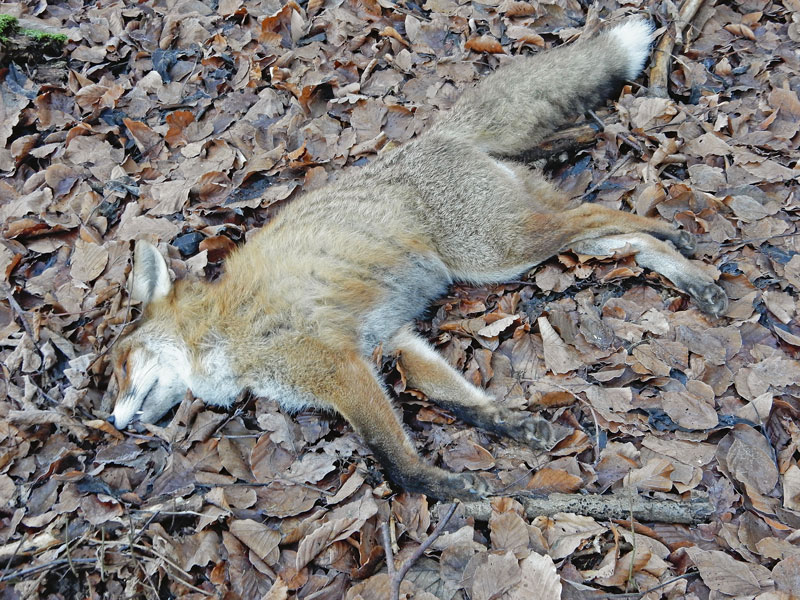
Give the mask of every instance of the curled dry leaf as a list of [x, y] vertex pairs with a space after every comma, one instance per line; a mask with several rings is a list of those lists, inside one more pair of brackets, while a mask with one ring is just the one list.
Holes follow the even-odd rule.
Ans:
[[455, 446], [446, 450], [443, 454], [443, 458], [448, 467], [456, 471], [460, 471], [465, 469], [472, 470], [486, 470], [491, 468], [495, 465], [495, 461], [491, 454], [485, 448], [466, 438], [460, 438]]
[[465, 45], [465, 48], [469, 50], [473, 50], [477, 52], [484, 52], [496, 54], [501, 54], [505, 52], [502, 46], [496, 39], [489, 35], [483, 35], [468, 40]]
[[540, 317], [537, 321], [542, 338], [544, 349], [544, 359], [548, 369], [554, 373], [559, 374], [567, 373], [581, 367], [583, 363], [573, 350], [567, 346], [560, 336], [556, 332], [546, 317]]

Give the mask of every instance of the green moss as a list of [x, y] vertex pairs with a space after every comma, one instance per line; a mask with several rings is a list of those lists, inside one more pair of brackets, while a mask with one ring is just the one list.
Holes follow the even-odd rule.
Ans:
[[55, 43], [62, 44], [67, 41], [67, 36], [63, 34], [55, 34], [37, 30], [24, 28], [19, 31], [20, 34], [33, 39], [41, 43]]
[[10, 15], [4, 14], [0, 14], [0, 41], [5, 41], [8, 35], [13, 34], [18, 28], [18, 22], [17, 18]]
[[20, 29], [18, 19], [10, 15], [4, 14], [0, 14], [0, 42], [7, 42], [9, 36], [16, 35], [21, 35], [29, 38], [41, 45], [52, 46], [60, 46], [67, 42], [67, 36], [63, 34], [50, 33], [42, 30], [27, 28]]

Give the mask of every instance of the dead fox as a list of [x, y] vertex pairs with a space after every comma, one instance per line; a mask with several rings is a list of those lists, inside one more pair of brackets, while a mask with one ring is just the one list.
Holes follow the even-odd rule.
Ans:
[[289, 204], [250, 241], [229, 257], [219, 282], [182, 281], [172, 285], [166, 262], [153, 245], [142, 241], [136, 245], [129, 293], [145, 307], [142, 319], [113, 349], [113, 367], [119, 390], [111, 422], [123, 429], [135, 419], [153, 423], [183, 399], [187, 390], [210, 404], [227, 407], [245, 390], [277, 400], [290, 412], [310, 407], [339, 413], [353, 426], [395, 482], [406, 489], [442, 499], [480, 497], [490, 491], [480, 476], [449, 473], [420, 460], [370, 359], [376, 348], [397, 354], [409, 384], [468, 423], [537, 448], [549, 449], [566, 435], [566, 428], [524, 411], [505, 409], [463, 377], [408, 325], [455, 281], [485, 284], [511, 279], [567, 248], [586, 254], [608, 254], [629, 243], [641, 265], [667, 277], [707, 312], [717, 316], [727, 308], [727, 296], [705, 271], [682, 256], [695, 248], [693, 236], [665, 222], [589, 204], [572, 206], [568, 197], [537, 172], [508, 158], [530, 149], [566, 121], [597, 104], [640, 73], [648, 56], [652, 29], [648, 21], [633, 19], [588, 39], [510, 63], [465, 93], [425, 134], [326, 187], [308, 193]]

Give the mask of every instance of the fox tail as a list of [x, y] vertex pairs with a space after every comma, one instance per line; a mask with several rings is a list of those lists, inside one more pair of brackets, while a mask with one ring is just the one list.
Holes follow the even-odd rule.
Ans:
[[618, 90], [626, 80], [633, 80], [640, 74], [649, 55], [653, 25], [645, 19], [633, 18], [588, 39], [515, 61], [499, 69], [462, 95], [455, 105], [435, 127], [436, 132], [470, 141], [490, 154], [507, 155], [520, 154], [536, 145], [570, 119], [601, 103]]

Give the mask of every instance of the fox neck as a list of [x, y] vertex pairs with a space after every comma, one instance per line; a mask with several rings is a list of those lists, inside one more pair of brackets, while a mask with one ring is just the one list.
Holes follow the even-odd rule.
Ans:
[[227, 407], [233, 402], [242, 390], [242, 386], [238, 383], [240, 379], [236, 374], [229, 358], [231, 354], [231, 340], [225, 331], [226, 315], [221, 314], [219, 304], [215, 302], [213, 291], [214, 284], [203, 282], [187, 282], [175, 290], [174, 305], [172, 311], [175, 317], [176, 333], [186, 352], [190, 366], [187, 381], [190, 390], [194, 396], [209, 404]]

